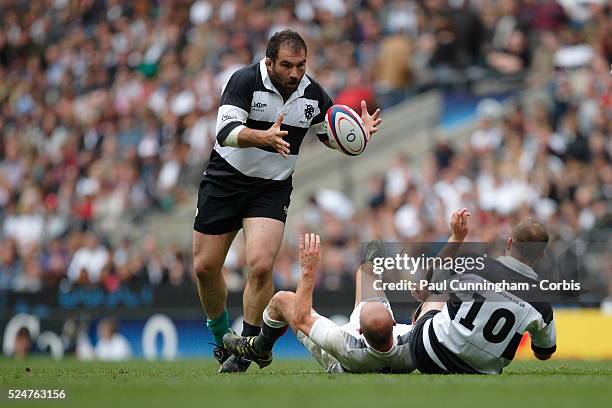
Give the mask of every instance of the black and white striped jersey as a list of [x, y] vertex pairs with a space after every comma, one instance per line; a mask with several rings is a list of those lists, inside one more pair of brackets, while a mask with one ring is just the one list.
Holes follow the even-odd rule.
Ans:
[[[556, 334], [552, 308], [548, 302], [523, 300], [525, 293], [489, 290], [491, 291], [479, 291], [453, 292], [443, 310], [426, 323], [423, 332], [424, 346], [431, 359], [443, 370], [451, 372], [501, 373], [502, 369], [509, 364], [514, 357], [524, 333], [529, 333], [531, 340], [531, 347], [537, 354], [553, 354], [556, 349]], [[537, 275], [530, 267], [509, 256], [504, 256], [496, 259], [486, 260], [484, 270], [477, 273], [454, 274], [451, 278], [461, 282], [525, 282], [532, 286], [537, 282]], [[541, 296], [534, 296], [540, 300]]]
[[[226, 181], [235, 185], [253, 186], [280, 183], [291, 183], [291, 176], [295, 168], [301, 143], [309, 130], [316, 134], [322, 142], [328, 139], [325, 124], [325, 114], [333, 102], [322, 87], [308, 75], [304, 75], [295, 92], [285, 101], [271, 82], [264, 60], [238, 70], [233, 74], [223, 90], [216, 126], [216, 142], [205, 172], [205, 177]], [[284, 158], [271, 147], [258, 147], [242, 148], [223, 146], [223, 142], [231, 132], [238, 132], [244, 127], [260, 130], [268, 130], [282, 111], [285, 116], [280, 129], [289, 132], [285, 139], [290, 145], [290, 153], [288, 159]]]

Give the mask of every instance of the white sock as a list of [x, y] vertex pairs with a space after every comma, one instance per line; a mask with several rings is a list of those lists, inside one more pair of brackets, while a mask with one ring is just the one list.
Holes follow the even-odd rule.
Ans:
[[281, 328], [287, 326], [287, 322], [283, 320], [276, 320], [271, 318], [268, 311], [268, 308], [266, 307], [263, 312], [263, 322], [270, 327], [275, 328]]

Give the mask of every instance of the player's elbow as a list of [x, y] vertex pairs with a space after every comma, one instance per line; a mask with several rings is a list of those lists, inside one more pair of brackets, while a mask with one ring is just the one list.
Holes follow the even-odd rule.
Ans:
[[295, 310], [294, 313], [294, 323], [297, 329], [300, 330], [304, 326], [306, 321], [306, 317], [301, 311]]
[[298, 310], [296, 309], [294, 313], [294, 323], [295, 329], [304, 333], [307, 334], [309, 333], [309, 327], [308, 322], [309, 314], [304, 311]]
[[217, 131], [216, 136], [217, 142], [222, 146], [238, 147], [238, 135], [245, 126], [241, 121], [232, 121]]
[[556, 350], [556, 344], [551, 347], [541, 347], [535, 346], [532, 342], [532, 350], [534, 354], [534, 355], [538, 360], [542, 360], [542, 361], [550, 359], [555, 352]]
[[534, 352], [534, 356], [539, 360], [544, 361], [550, 359], [552, 356], [552, 354], [539, 354], [541, 353]]

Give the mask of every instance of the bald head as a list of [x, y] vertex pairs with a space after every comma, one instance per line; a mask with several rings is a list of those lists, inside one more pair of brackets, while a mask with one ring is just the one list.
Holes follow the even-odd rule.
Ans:
[[535, 219], [527, 218], [519, 222], [514, 228], [511, 235], [512, 241], [512, 245], [509, 253], [514, 257], [528, 265], [533, 265], [537, 260], [542, 258], [549, 239], [547, 231], [544, 225]]
[[368, 302], [363, 307], [360, 314], [360, 328], [362, 333], [369, 344], [378, 351], [387, 351], [392, 347], [393, 341], [393, 333], [394, 321], [389, 311], [382, 303], [376, 302]]

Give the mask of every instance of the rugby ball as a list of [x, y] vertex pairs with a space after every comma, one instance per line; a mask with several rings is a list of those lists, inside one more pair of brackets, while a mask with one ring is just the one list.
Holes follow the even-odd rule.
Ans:
[[335, 142], [341, 152], [347, 155], [354, 156], [360, 155], [366, 149], [367, 141], [365, 127], [361, 119], [357, 113], [349, 107], [345, 105], [334, 105], [327, 110], [326, 117], [327, 132], [331, 142]]

